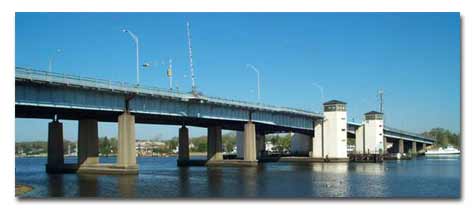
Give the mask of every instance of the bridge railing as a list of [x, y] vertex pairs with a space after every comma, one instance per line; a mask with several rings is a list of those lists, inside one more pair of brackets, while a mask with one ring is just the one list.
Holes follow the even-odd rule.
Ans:
[[318, 118], [322, 116], [321, 114], [293, 108], [283, 107], [259, 103], [242, 101], [217, 97], [204, 96], [181, 92], [177, 90], [135, 85], [124, 82], [107, 80], [94, 78], [84, 77], [62, 73], [58, 73], [39, 70], [21, 67], [16, 67], [16, 77], [18, 78], [64, 84], [69, 85], [75, 85], [85, 87], [89, 87], [112, 90], [114, 91], [131, 92], [140, 93], [163, 96], [185, 99], [189, 99], [193, 98], [198, 99], [202, 99], [209, 102], [222, 104], [225, 105], [231, 105], [253, 109], [262, 110], [267, 110], [290, 113], [299, 115], [303, 115]]
[[400, 133], [398, 134], [403, 134], [417, 138], [422, 139], [429, 140], [434, 142], [435, 140], [432, 138], [425, 136], [424, 135], [415, 133], [402, 130], [386, 126], [384, 126], [384, 129], [389, 131], [391, 132]]

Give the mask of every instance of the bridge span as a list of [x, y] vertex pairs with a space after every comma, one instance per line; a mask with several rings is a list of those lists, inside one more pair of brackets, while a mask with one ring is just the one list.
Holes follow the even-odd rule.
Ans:
[[294, 151], [301, 152], [312, 158], [328, 158], [346, 160], [348, 151], [348, 138], [356, 138], [356, 146], [354, 151], [359, 153], [424, 151], [426, 145], [434, 144], [434, 140], [421, 135], [384, 126], [382, 113], [372, 112], [366, 113], [364, 123], [353, 123], [347, 121], [346, 103], [335, 100], [324, 103], [324, 114], [290, 108], [211, 97], [203, 95], [140, 86], [106, 80], [94, 79], [17, 67], [15, 75], [15, 118], [30, 118], [53, 119], [49, 126], [47, 172], [61, 171], [64, 167], [64, 159], [62, 155], [62, 126], [59, 119], [79, 120], [78, 143], [80, 171], [98, 169], [98, 142], [97, 121], [118, 122], [119, 151], [117, 164], [107, 166], [119, 172], [137, 173], [135, 154], [135, 123], [181, 125], [179, 132], [179, 163], [189, 160], [189, 139], [187, 126], [208, 127], [208, 161], [222, 161], [221, 129], [238, 130], [238, 152], [245, 164], [255, 164], [261, 153], [265, 149], [264, 134], [287, 132], [293, 132], [292, 146]]

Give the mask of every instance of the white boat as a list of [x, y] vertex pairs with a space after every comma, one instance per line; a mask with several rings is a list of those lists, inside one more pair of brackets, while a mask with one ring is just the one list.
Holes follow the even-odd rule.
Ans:
[[440, 147], [438, 150], [429, 150], [425, 152], [425, 155], [453, 155], [460, 154], [460, 151], [452, 146], [450, 145], [445, 148], [445, 149]]

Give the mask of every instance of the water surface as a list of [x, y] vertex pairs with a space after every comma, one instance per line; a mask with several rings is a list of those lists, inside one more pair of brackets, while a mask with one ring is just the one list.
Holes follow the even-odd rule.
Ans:
[[[387, 161], [383, 163], [313, 163], [309, 164], [291, 163], [263, 163], [256, 167], [195, 167], [181, 168], [176, 166], [176, 158], [172, 157], [164, 158], [148, 157], [138, 158], [139, 168], [139, 175], [109, 175], [73, 174], [47, 175], [44, 170], [45, 158], [16, 158], [16, 164], [15, 175], [17, 184], [24, 184], [33, 186], [33, 190], [21, 196], [29, 198], [72, 197], [133, 198], [214, 198], [224, 197], [229, 198], [331, 198], [336, 197], [359, 198], [460, 198], [460, 180], [461, 170], [459, 157], [419, 157], [415, 160], [405, 161]], [[102, 157], [101, 162], [114, 162], [115, 158], [110, 157], [106, 158]], [[70, 157], [65, 160], [74, 163], [76, 158]]]

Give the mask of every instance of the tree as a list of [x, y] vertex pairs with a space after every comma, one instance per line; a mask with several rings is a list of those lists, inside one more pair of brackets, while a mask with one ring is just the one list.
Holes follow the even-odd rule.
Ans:
[[282, 136], [278, 135], [271, 135], [270, 138], [271, 143], [274, 145], [277, 151], [282, 152], [290, 151], [291, 141], [291, 134], [289, 133]]
[[448, 144], [452, 145], [456, 148], [460, 148], [460, 134], [454, 133], [453, 133], [449, 130], [441, 128], [434, 128], [429, 131], [427, 131], [423, 133], [422, 134], [428, 137], [435, 139], [435, 146], [438, 147], [443, 147], [443, 148], [447, 147]]
[[236, 138], [235, 133], [226, 133], [228, 134], [224, 134], [222, 137], [223, 150], [226, 152], [231, 152], [233, 151], [235, 146], [236, 146]]
[[105, 156], [109, 156], [109, 155], [111, 151], [111, 147], [112, 147], [110, 142], [107, 136], [106, 136], [103, 138], [99, 139], [99, 148], [100, 154]]

